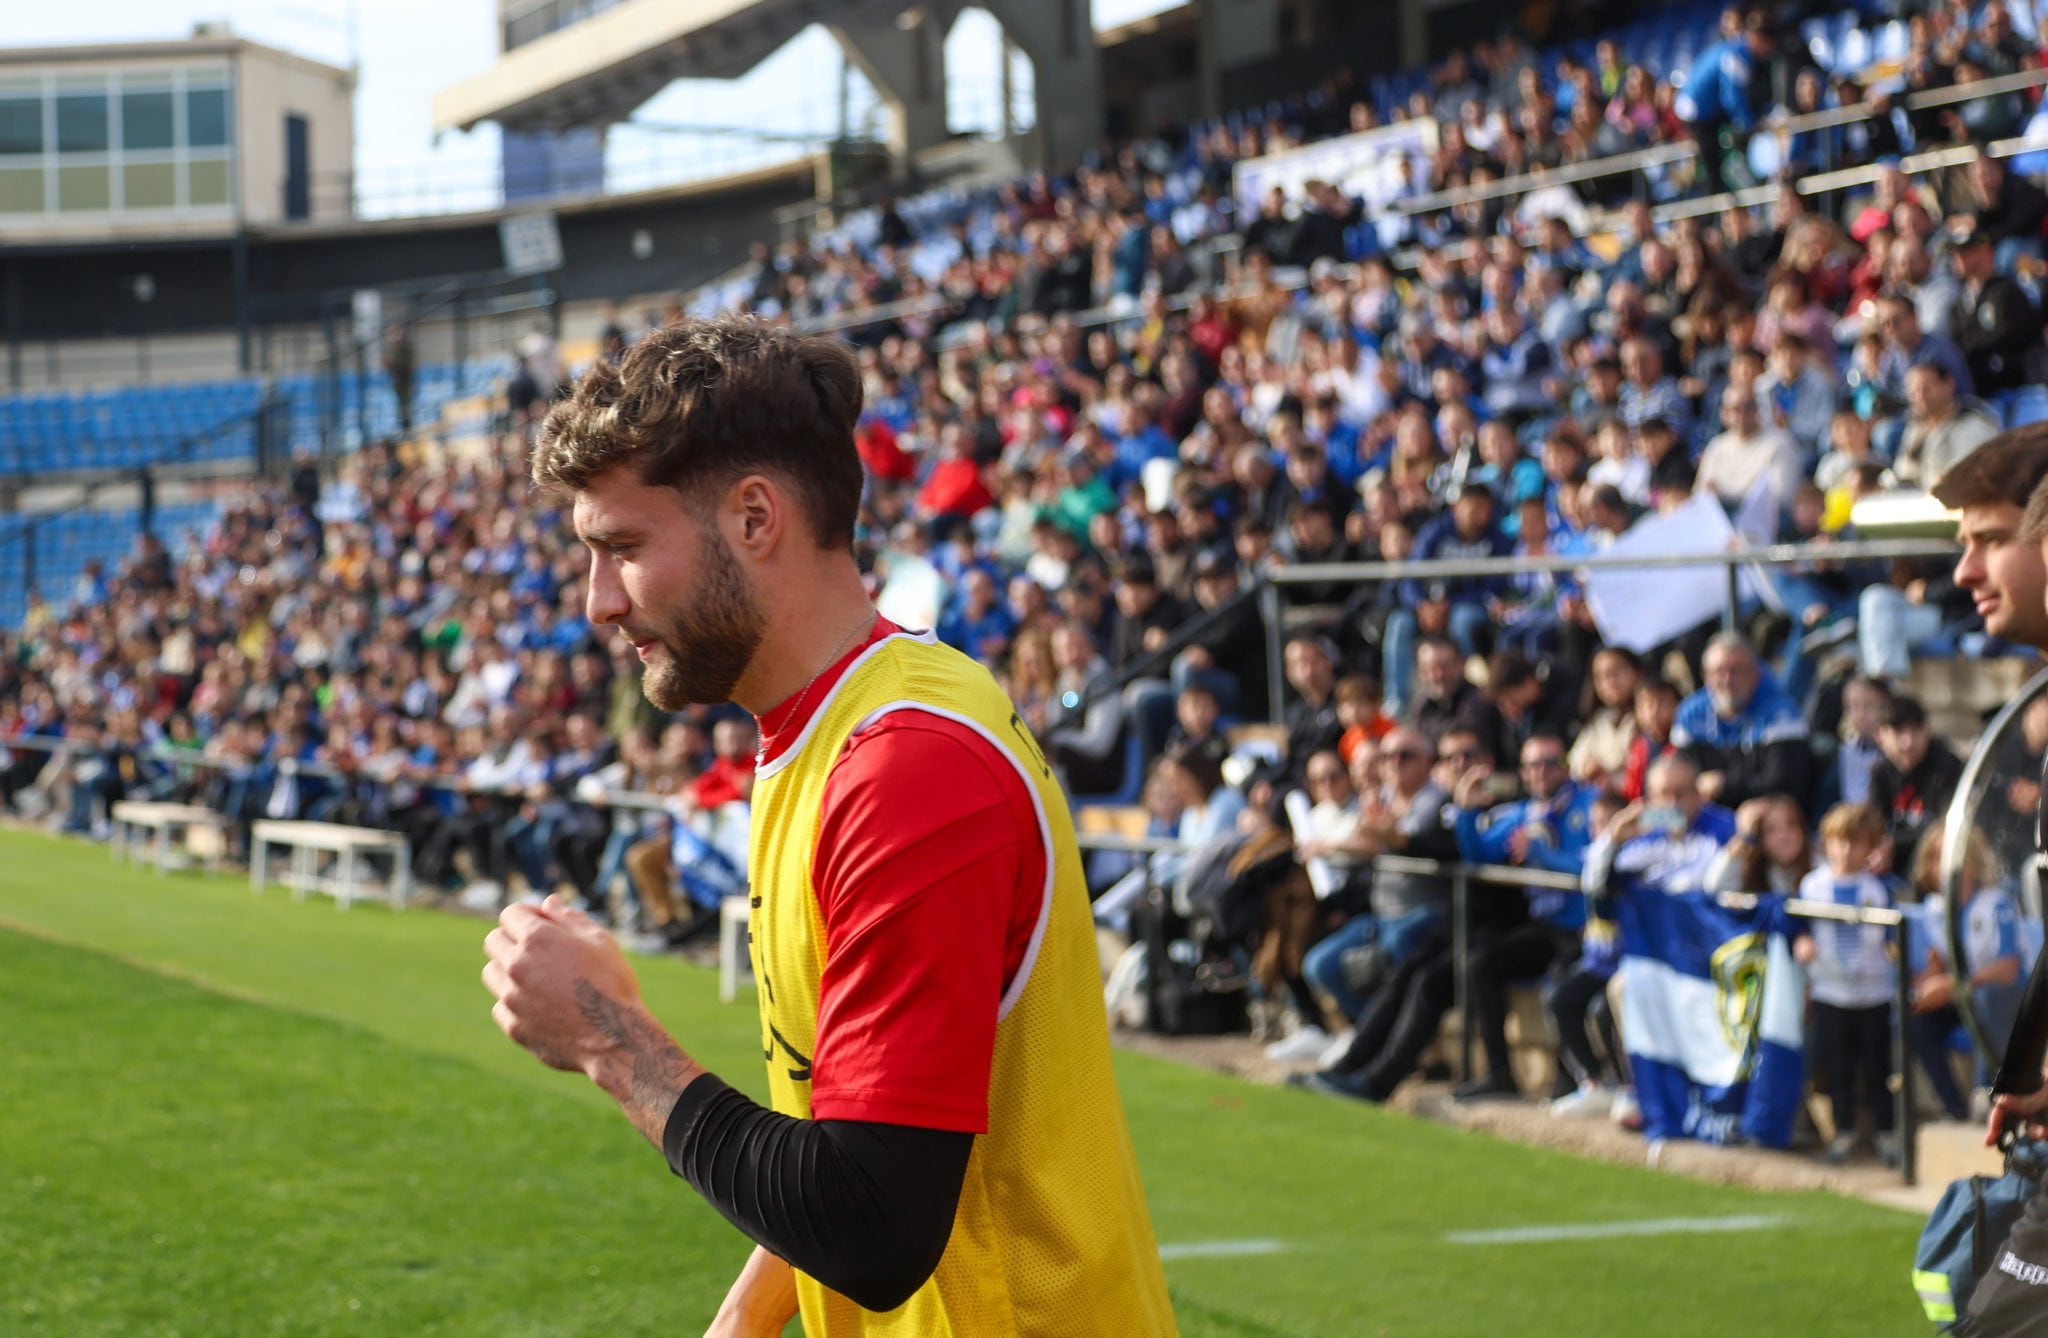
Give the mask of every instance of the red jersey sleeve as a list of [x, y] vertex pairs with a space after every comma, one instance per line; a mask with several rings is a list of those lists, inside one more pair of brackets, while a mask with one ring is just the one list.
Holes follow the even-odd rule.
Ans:
[[988, 1090], [1000, 1001], [1028, 946], [1045, 895], [1046, 859], [1040, 825], [1027, 783], [997, 747], [966, 726], [922, 711], [906, 710], [887, 715], [852, 741], [827, 782], [813, 876], [828, 943], [814, 1054], [811, 1116], [972, 1133], [986, 1133]]

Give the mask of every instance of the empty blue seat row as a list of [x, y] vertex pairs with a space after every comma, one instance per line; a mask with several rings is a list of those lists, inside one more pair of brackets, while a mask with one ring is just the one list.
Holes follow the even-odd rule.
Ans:
[[[253, 417], [263, 402], [264, 384], [257, 378], [226, 381], [143, 386], [106, 391], [0, 397], [0, 474], [129, 469], [162, 460], [228, 461], [253, 459], [257, 443]], [[293, 446], [316, 446], [330, 402], [337, 403], [344, 438], [353, 443], [360, 425], [373, 437], [396, 435], [400, 427], [397, 401], [382, 371], [362, 377], [351, 371], [331, 380], [306, 372], [274, 379], [272, 389], [287, 400]], [[436, 364], [423, 367], [416, 378], [412, 422], [430, 421], [452, 399], [486, 392], [510, 370], [506, 358], [478, 358], [465, 365]]]
[[[8, 518], [0, 523], [0, 627], [18, 628], [27, 612], [32, 545], [34, 586], [51, 606], [61, 609], [71, 604], [78, 579], [92, 562], [100, 562], [110, 576], [134, 554], [141, 531], [141, 515], [136, 509], [92, 510]], [[175, 557], [181, 556], [189, 542], [203, 541], [217, 522], [219, 507], [210, 501], [157, 507], [152, 528]]]

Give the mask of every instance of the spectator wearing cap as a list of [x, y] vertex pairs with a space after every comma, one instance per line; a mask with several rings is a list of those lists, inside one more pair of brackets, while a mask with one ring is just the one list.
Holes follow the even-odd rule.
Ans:
[[[1416, 1066], [1455, 999], [1454, 976], [1445, 921], [1450, 888], [1442, 875], [1409, 873], [1376, 866], [1368, 892], [1372, 918], [1391, 963], [1389, 973], [1365, 1001], [1349, 1044], [1321, 1072], [1291, 1077], [1290, 1082], [1329, 1094], [1383, 1103]], [[1382, 787], [1363, 796], [1356, 828], [1341, 849], [1365, 857], [1391, 853], [1436, 860], [1456, 859], [1458, 847], [1449, 796], [1429, 778], [1434, 755], [1428, 741], [1412, 730], [1402, 728], [1387, 736], [1382, 747]], [[1398, 952], [1386, 940], [1391, 932], [1398, 938]]]
[[[1489, 623], [1488, 601], [1506, 591], [1506, 579], [1501, 576], [1462, 576], [1428, 583], [1411, 579], [1400, 584], [1401, 605], [1390, 613], [1384, 635], [1383, 678], [1397, 713], [1406, 707], [1414, 684], [1416, 639], [1422, 630], [1446, 632], [1465, 656], [1479, 654], [1481, 637]], [[1493, 492], [1482, 486], [1468, 486], [1455, 493], [1448, 512], [1427, 523], [1418, 534], [1413, 557], [1418, 562], [1511, 556], [1514, 545], [1497, 523]], [[1443, 619], [1441, 626], [1424, 628], [1424, 617]]]
[[1200, 753], [1220, 767], [1231, 754], [1230, 742], [1221, 729], [1222, 712], [1217, 698], [1203, 683], [1192, 681], [1178, 691], [1173, 702], [1174, 722], [1161, 754]]
[[1882, 704], [1877, 739], [1883, 758], [1871, 769], [1868, 803], [1885, 820], [1887, 837], [1901, 861], [1912, 852], [1922, 835], [1944, 816], [1961, 778], [1963, 762], [1943, 741], [1934, 736], [1924, 708], [1915, 697], [1894, 693]]
[[1700, 794], [1709, 801], [1730, 808], [1769, 794], [1790, 794], [1805, 802], [1811, 795], [1813, 757], [1806, 718], [1771, 673], [1760, 665], [1754, 648], [1737, 633], [1723, 632], [1709, 642], [1703, 659], [1705, 686], [1684, 700], [1678, 708], [1669, 741], [1697, 770]]
[[1109, 661], [1112, 668], [1123, 668], [1144, 654], [1161, 649], [1187, 617], [1187, 610], [1179, 600], [1160, 589], [1152, 559], [1141, 553], [1124, 558], [1112, 572], [1112, 586], [1117, 613], [1109, 643]]
[[1264, 624], [1254, 599], [1237, 599], [1241, 592], [1238, 566], [1229, 554], [1215, 548], [1198, 551], [1192, 564], [1197, 617], [1228, 606], [1232, 608], [1195, 635], [1186, 649], [1176, 659], [1173, 670], [1175, 692], [1198, 682], [1210, 691], [1226, 714], [1234, 716], [1262, 716], [1267, 706], [1268, 675]]
[[2023, 288], [2013, 279], [1998, 271], [1991, 236], [1970, 219], [1959, 220], [1951, 231], [1952, 255], [1962, 291], [1952, 314], [1954, 337], [1965, 355], [1977, 393], [1991, 402], [2010, 426], [2018, 426], [2013, 412], [2021, 406], [2023, 388], [2036, 387], [2045, 379], [2041, 316]]

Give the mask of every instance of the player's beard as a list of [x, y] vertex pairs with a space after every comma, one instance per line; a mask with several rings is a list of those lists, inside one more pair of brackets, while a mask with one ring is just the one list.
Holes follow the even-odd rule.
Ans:
[[665, 653], [646, 664], [642, 686], [648, 700], [663, 711], [676, 712], [692, 705], [717, 705], [731, 700], [734, 689], [752, 661], [765, 636], [766, 617], [756, 601], [745, 573], [721, 537], [714, 532], [706, 535], [702, 547], [702, 573], [695, 591], [670, 614], [665, 627], [652, 628]]

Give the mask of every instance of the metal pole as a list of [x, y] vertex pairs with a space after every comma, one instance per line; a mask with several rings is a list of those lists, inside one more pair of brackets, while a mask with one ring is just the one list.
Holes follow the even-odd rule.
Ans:
[[1737, 631], [1739, 616], [1739, 607], [1741, 596], [1740, 567], [1730, 564], [1725, 569], [1726, 591], [1727, 600], [1723, 620], [1724, 631]]
[[1908, 1037], [1912, 995], [1912, 964], [1908, 950], [1906, 927], [1901, 923], [1896, 932], [1896, 997], [1894, 1003], [1893, 1054], [1896, 1088], [1896, 1120], [1900, 1151], [1900, 1171], [1905, 1185], [1912, 1186], [1917, 1182], [1917, 1117], [1912, 1069], [1913, 1057]]
[[1281, 603], [1278, 587], [1268, 581], [1262, 581], [1258, 597], [1266, 645], [1269, 720], [1277, 724], [1285, 720], [1285, 679]]
[[371, 438], [370, 428], [369, 407], [371, 388], [366, 342], [358, 336], [354, 341], [354, 370], [357, 387], [357, 405], [356, 422], [358, 448], [367, 444]]
[[238, 229], [233, 240], [231, 252], [236, 329], [238, 371], [245, 375], [251, 371], [252, 343], [252, 316], [250, 302], [251, 281], [249, 244], [246, 230]]
[[326, 353], [323, 381], [324, 402], [322, 406], [320, 454], [323, 464], [330, 462], [336, 452], [336, 438], [339, 433], [342, 408], [340, 389], [340, 354], [332, 304], [323, 298], [320, 305], [322, 330]]
[[463, 290], [458, 289], [452, 299], [452, 309], [456, 395], [465, 395], [468, 390], [467, 362], [468, 358], [468, 320]]
[[1464, 865], [1453, 866], [1451, 873], [1451, 900], [1454, 1003], [1460, 1022], [1460, 1082], [1469, 1082], [1473, 1077], [1473, 1038], [1469, 991], [1468, 955], [1470, 934], [1469, 917], [1469, 877]]

